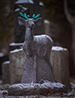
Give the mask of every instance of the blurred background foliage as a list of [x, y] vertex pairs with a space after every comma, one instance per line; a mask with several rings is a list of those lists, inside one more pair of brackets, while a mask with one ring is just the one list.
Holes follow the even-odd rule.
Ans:
[[0, 25], [1, 23], [0, 28], [0, 39], [1, 43], [3, 41], [9, 41], [10, 38], [13, 34], [13, 3], [15, 2], [9, 2], [9, 0], [5, 1], [4, 0], [0, 0]]
[[14, 6], [13, 6], [15, 1], [17, 0], [0, 0], [0, 52], [6, 53], [4, 52], [5, 50], [7, 54], [9, 50], [9, 43], [13, 41], [14, 39], [13, 34], [14, 36], [14, 21], [13, 20], [14, 16], [13, 12]]
[[55, 45], [61, 46], [67, 48], [69, 51], [69, 61], [70, 75], [75, 75], [74, 70], [75, 72], [75, 0], [40, 0], [44, 3], [45, 7], [45, 18], [49, 20], [50, 22], [50, 32], [49, 32], [51, 37], [53, 38], [54, 44]]
[[66, 15], [65, 17], [64, 9], [63, 0], [40, 0], [44, 3], [45, 7], [45, 18], [49, 20], [50, 22], [50, 35], [53, 39], [55, 43], [53, 44], [58, 45], [60, 45], [69, 49], [70, 50], [71, 45], [72, 41], [72, 37], [71, 26], [67, 20]]

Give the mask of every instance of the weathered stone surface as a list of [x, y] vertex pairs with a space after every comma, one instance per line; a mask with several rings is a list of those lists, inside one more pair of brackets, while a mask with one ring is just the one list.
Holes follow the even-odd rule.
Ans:
[[68, 87], [66, 88], [70, 88], [70, 83], [69, 70], [68, 61], [69, 63], [68, 56], [68, 50], [65, 48], [63, 48], [58, 46], [54, 46], [52, 47], [51, 58], [51, 62], [53, 69], [54, 74], [56, 81], [62, 83]]
[[52, 65], [49, 64], [48, 66], [48, 63], [42, 58], [37, 58], [37, 59], [36, 63], [37, 61], [36, 68], [36, 82], [39, 82], [42, 78], [44, 80], [48, 80], [52, 82], [55, 81], [54, 74], [50, 66]]
[[10, 61], [10, 82], [11, 84], [16, 83], [20, 83], [21, 81], [21, 80], [23, 73], [24, 66], [25, 60], [25, 56], [23, 51], [21, 50], [23, 49], [16, 49], [18, 50], [11, 51], [9, 55]]
[[4, 84], [8, 83], [9, 85], [10, 81], [10, 70], [9, 69], [10, 61], [7, 61], [3, 63], [2, 66], [2, 83]]
[[36, 83], [36, 77], [37, 79], [36, 72], [36, 66], [34, 64], [34, 58], [36, 57], [26, 57], [26, 59], [24, 69], [23, 76], [21, 82], [24, 83]]
[[42, 84], [36, 83], [31, 83], [27, 84], [29, 83], [17, 84], [11, 85], [8, 89], [8, 94], [11, 95], [17, 95], [15, 96], [22, 95], [46, 95], [60, 92], [61, 93], [65, 92], [66, 94], [67, 90], [66, 87], [64, 87], [66, 86], [60, 83], [51, 82], [47, 82]]
[[54, 77], [51, 69], [47, 63], [46, 62], [46, 61], [41, 58], [39, 58], [35, 56], [33, 57], [27, 57], [25, 63], [23, 75], [22, 80], [21, 82], [24, 83], [37, 83], [42, 79], [48, 80], [53, 82], [54, 81]]
[[[38, 36], [34, 36], [33, 35], [34, 39], [33, 41], [27, 41], [25, 40], [24, 44], [23, 49], [26, 55], [26, 59], [24, 67], [24, 71], [22, 79], [22, 81], [20, 82], [25, 83], [33, 83], [31, 82], [35, 83], [38, 82], [42, 79], [51, 81], [51, 82], [55, 81], [55, 80], [52, 68], [50, 61], [50, 54], [53, 42], [51, 38], [49, 36], [45, 35], [36, 35]], [[25, 37], [31, 33], [30, 31], [25, 33], [27, 34]]]
[[45, 28], [45, 34], [50, 35], [49, 32], [50, 34], [50, 21], [46, 20], [44, 20]]
[[[67, 49], [57, 47], [55, 47], [59, 49], [54, 49], [54, 46], [53, 46], [51, 54], [51, 60], [52, 66], [56, 81], [64, 84], [69, 88], [70, 88], [69, 72], [68, 65], [68, 58], [67, 55], [68, 57], [68, 53]], [[18, 73], [18, 77], [17, 78], [19, 78], [19, 76], [21, 80], [22, 74], [20, 77], [20, 72], [24, 73], [23, 72], [23, 67], [24, 65], [22, 64], [25, 64], [22, 62], [25, 62], [25, 55], [23, 51], [24, 50], [21, 50], [23, 54], [21, 55], [23, 55], [20, 62], [19, 58], [15, 58], [17, 59], [14, 58], [15, 55], [16, 56], [16, 52], [13, 52], [12, 55], [14, 55], [13, 58], [15, 59], [16, 62], [17, 62], [15, 65], [15, 63], [12, 59], [12, 61], [10, 60], [12, 64], [13, 65], [9, 65], [12, 66], [12, 70], [14, 70], [15, 66], [14, 68], [14, 65], [17, 66], [17, 64], [23, 65], [21, 66], [20, 65], [21, 68], [15, 72], [20, 71]], [[37, 72], [36, 74], [35, 72], [34, 78], [36, 75], [37, 74], [37, 78], [36, 78], [38, 83], [38, 80], [39, 82], [42, 76], [43, 75], [45, 78], [46, 76], [46, 78], [43, 79], [46, 79], [47, 78], [47, 75], [45, 75], [51, 72], [46, 70], [50, 70], [46, 68], [48, 67], [45, 66], [45, 68], [41, 66], [43, 66], [42, 64], [40, 67], [38, 63], [37, 70], [36, 72], [38, 71], [38, 73]], [[30, 72], [30, 69], [29, 71], [28, 78], [29, 76], [31, 80], [31, 74], [34, 74]], [[11, 70], [12, 74], [14, 74], [14, 76], [12, 77], [10, 77], [16, 79], [16, 78], [14, 78], [15, 76], [15, 75]], [[17, 84], [19, 82], [21, 81], [16, 81]], [[41, 73], [41, 71], [42, 71], [42, 72], [42, 74], [40, 74], [39, 74], [40, 72]], [[14, 84], [15, 82], [11, 82]], [[40, 60], [38, 61], [41, 61], [41, 57]], [[16, 61], [18, 59], [18, 63], [17, 61]], [[43, 69], [41, 70], [41, 67]], [[19, 52], [18, 54], [20, 54]], [[27, 79], [26, 77], [25, 79]]]

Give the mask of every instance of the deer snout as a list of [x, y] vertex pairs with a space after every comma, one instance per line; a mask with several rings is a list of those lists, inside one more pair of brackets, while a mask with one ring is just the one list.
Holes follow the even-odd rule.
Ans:
[[32, 23], [32, 29], [35, 25], [35, 23]]

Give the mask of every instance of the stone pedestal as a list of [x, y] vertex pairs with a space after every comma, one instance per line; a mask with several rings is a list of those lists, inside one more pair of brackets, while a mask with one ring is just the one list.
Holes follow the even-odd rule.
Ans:
[[51, 58], [51, 62], [53, 69], [54, 74], [56, 81], [64, 84], [68, 87], [66, 88], [70, 88], [70, 82], [69, 72], [69, 68], [68, 64], [69, 66], [68, 62], [69, 64], [68, 55], [68, 50], [65, 48], [60, 47], [56, 46], [54, 46], [52, 47]]
[[9, 57], [10, 61], [10, 82], [11, 84], [16, 83], [20, 83], [21, 81], [22, 75], [23, 77], [23, 72], [25, 60], [25, 56], [23, 51], [21, 50], [23, 49], [17, 49], [13, 51], [10, 51]]
[[9, 69], [10, 61], [7, 61], [3, 63], [2, 66], [2, 83], [5, 84], [10, 84], [10, 70]]
[[[60, 83], [50, 82], [46, 82], [48, 83], [41, 83], [43, 84], [35, 83], [25, 83], [21, 84], [23, 83], [15, 84], [11, 85], [8, 89], [8, 95], [13, 96], [23, 96], [36, 95], [43, 95], [44, 96], [45, 94], [46, 98], [47, 98], [47, 96], [50, 95], [57, 93], [64, 94], [62, 93], [67, 93], [67, 89], [66, 89], [65, 85], [64, 85]], [[37, 98], [44, 98], [42, 96], [38, 96], [38, 97], [35, 97]], [[32, 98], [32, 97], [23, 97], [26, 98]], [[49, 98], [57, 98], [55, 97], [48, 97]], [[33, 98], [34, 98], [35, 98], [34, 96]]]

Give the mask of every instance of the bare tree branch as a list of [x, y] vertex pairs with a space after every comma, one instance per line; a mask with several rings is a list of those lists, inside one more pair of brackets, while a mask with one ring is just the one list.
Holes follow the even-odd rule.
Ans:
[[69, 13], [67, 0], [64, 0], [64, 11], [68, 21], [72, 24], [73, 24], [73, 18], [70, 13]]

